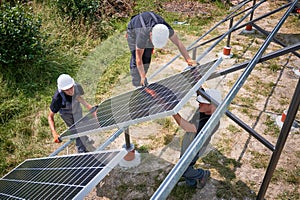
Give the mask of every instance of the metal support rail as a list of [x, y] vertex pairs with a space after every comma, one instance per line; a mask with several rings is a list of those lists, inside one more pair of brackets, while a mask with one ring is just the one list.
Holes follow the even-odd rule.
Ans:
[[[299, 78], [298, 84], [295, 91], [287, 114], [289, 118], [285, 120], [275, 147], [275, 151], [273, 153], [270, 161], [265, 175], [261, 186], [257, 197], [258, 200], [263, 200], [269, 184], [276, 167], [281, 154], [283, 148], [287, 139], [290, 130], [294, 120], [300, 104], [300, 100], [299, 96], [300, 92], [300, 80]], [[295, 0], [292, 5], [286, 12], [278, 24], [269, 36], [267, 41], [273, 37], [277, 32], [280, 28], [283, 23], [287, 18], [292, 11], [294, 6], [298, 3], [298, 0]]]
[[[223, 101], [217, 108], [213, 114], [205, 125], [190, 145], [186, 151], [178, 162], [173, 168], [157, 190], [151, 198], [157, 200], [166, 199], [167, 197], [178, 181], [179, 179], [187, 168], [189, 164], [203, 145], [211, 135], [214, 128], [217, 124], [231, 102], [247, 79], [253, 69], [260, 59], [270, 43], [272, 39], [278, 31], [287, 17], [286, 13], [284, 16], [276, 26], [273, 31], [272, 31], [254, 57], [250, 62], [240, 77], [229, 92]], [[287, 13], [291, 12], [291, 9], [289, 9]]]
[[[270, 142], [260, 135], [254, 130], [246, 124], [233, 114], [230, 111], [226, 110], [226, 115], [236, 123], [242, 127], [245, 130], [258, 140], [268, 148], [272, 151], [274, 151], [275, 150], [274, 145], [273, 146]], [[202, 90], [198, 90], [198, 91], [202, 96], [208, 100], [210, 100], [209, 96], [203, 91]], [[220, 105], [217, 102], [213, 101], [211, 102], [216, 106]]]
[[265, 18], [284, 9], [285, 8], [289, 7], [292, 3], [288, 3], [270, 12], [259, 17], [249, 21], [249, 22], [243, 24], [239, 26], [235, 29], [233, 30], [235, 31], [242, 28], [247, 25], [249, 24], [253, 24], [255, 22]]
[[66, 142], [62, 145], [55, 151], [48, 156], [51, 157], [55, 156], [63, 150], [68, 146], [74, 141], [74, 139], [70, 139], [70, 140]]
[[[249, 12], [245, 14], [242, 18], [238, 20], [238, 22], [234, 25], [225, 33], [213, 44], [200, 55], [196, 60], [196, 62], [198, 62], [203, 58], [221, 41], [235, 29], [244, 19], [250, 15], [252, 11], [249, 11]], [[259, 3], [254, 6], [253, 7], [254, 10], [260, 6], [260, 5], [266, 1], [267, 0], [261, 0]]]
[[[253, 24], [254, 27], [263, 34], [267, 36], [268, 35], [267, 31], [264, 30], [257, 25], [255, 24]], [[273, 39], [274, 41], [275, 42], [284, 47], [288, 46], [279, 40], [275, 38]], [[300, 58], [300, 54], [294, 51], [293, 53], [292, 51], [293, 54], [299, 58]]]
[[279, 136], [275, 147], [275, 151], [273, 153], [270, 161], [265, 175], [261, 186], [258, 194], [257, 199], [260, 200], [264, 199], [264, 197], [273, 174], [275, 170], [281, 154], [289, 134], [292, 125], [298, 110], [300, 104], [300, 100], [299, 96], [300, 92], [300, 78], [299, 80], [295, 91], [290, 105], [288, 109], [288, 113], [287, 114], [289, 117], [285, 120]]
[[122, 134], [124, 130], [124, 128], [120, 128], [122, 129], [119, 129], [112, 135], [99, 147], [98, 147], [96, 151], [104, 150], [104, 149], [112, 143], [116, 138], [120, 136], [120, 134]]
[[[259, 59], [258, 63], [261, 63], [266, 61], [283, 55], [300, 50], [300, 42], [299, 42], [295, 44], [284, 48], [270, 53], [264, 56], [260, 59]], [[208, 79], [208, 80], [212, 79], [240, 70], [244, 68], [248, 65], [250, 61], [246, 61], [246, 62], [241, 63], [233, 66], [227, 69], [222, 70], [218, 72], [212, 74]]]
[[[250, 22], [252, 20], [254, 15], [254, 11], [253, 11], [250, 16]], [[253, 5], [257, 4], [256, 3], [256, 0], [253, 0]]]
[[[187, 49], [189, 51], [191, 50], [193, 46], [207, 35], [215, 29], [221, 24], [225, 22], [230, 19], [232, 15], [236, 12], [236, 10], [232, 12], [229, 15], [223, 19], [216, 24], [204, 34], [192, 43]], [[182, 55], [180, 54], [178, 54], [166, 64], [157, 70], [150, 76], [149, 75], [148, 81], [149, 81], [153, 78], [168, 66], [172, 63], [178, 58]], [[243, 6], [252, 0], [249, 0], [244, 2], [243, 1], [242, 6]], [[237, 10], [240, 9], [239, 7]]]
[[[282, 7], [278, 8], [275, 10], [264, 15], [254, 19], [255, 20], [252, 20], [246, 23], [244, 23], [232, 30], [235, 31], [236, 31], [244, 27], [249, 24], [253, 24], [254, 27], [254, 24], [253, 23], [258, 21], [275, 13], [280, 11], [285, 8], [286, 8], [292, 4], [290, 3], [283, 5]], [[218, 35], [220, 36], [217, 36], [208, 40], [203, 42], [204, 43], [198, 44], [199, 45], [193, 47], [192, 49], [194, 49], [199, 48], [199, 47], [207, 44], [213, 41], [214, 41], [222, 36], [223, 35]], [[234, 17], [244, 12], [244, 11], [240, 13], [239, 13], [234, 16], [232, 17]], [[248, 8], [247, 10], [249, 10]]]
[[[125, 128], [120, 128], [122, 129], [119, 129], [108, 138], [102, 145], [98, 147], [95, 151], [99, 151], [103, 150], [108, 146], [118, 137], [123, 133], [124, 129]], [[55, 156], [63, 150], [73, 142], [76, 139], [72, 138], [61, 146], [55, 151], [51, 154], [50, 153], [49, 157]]]

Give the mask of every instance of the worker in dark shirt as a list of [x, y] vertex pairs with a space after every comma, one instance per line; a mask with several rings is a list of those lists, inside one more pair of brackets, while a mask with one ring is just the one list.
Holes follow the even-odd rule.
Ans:
[[[212, 114], [215, 111], [216, 107], [200, 95], [198, 95], [197, 100], [199, 104], [199, 111], [194, 115], [192, 120], [188, 121], [182, 118], [180, 114], [173, 115], [173, 117], [179, 126], [186, 131], [186, 132], [183, 138], [181, 148], [181, 152], [180, 156], [182, 156], [194, 139], [204, 126], [209, 119]], [[206, 148], [209, 143], [211, 138], [209, 138], [203, 145], [186, 170], [183, 175], [185, 179], [185, 185], [196, 188], [203, 188], [207, 181], [210, 176], [210, 171], [201, 169], [202, 168], [195, 169], [194, 166], [199, 157], [205, 152]], [[206, 92], [207, 94], [219, 103], [221, 102], [221, 95], [219, 91], [214, 89], [208, 89]], [[217, 130], [219, 126], [219, 122], [218, 125], [214, 128], [213, 133]], [[178, 185], [182, 185], [181, 181]]]
[[131, 52], [130, 68], [130, 72], [132, 77], [132, 82], [134, 86], [146, 85], [147, 83], [146, 73], [148, 71], [151, 60], [152, 53], [154, 48], [163, 48], [166, 44], [169, 39], [176, 45], [189, 66], [193, 65], [194, 61], [190, 57], [186, 49], [176, 34], [171, 26], [160, 16], [153, 12], [143, 12], [139, 14], [132, 17], [127, 27], [127, 40], [129, 48]]
[[[57, 132], [55, 127], [54, 116], [58, 112], [68, 127], [72, 126], [75, 122], [82, 118], [82, 108], [80, 104], [83, 104], [89, 111], [93, 107], [88, 103], [85, 100], [82, 96], [85, 93], [81, 85], [75, 82], [73, 78], [67, 74], [61, 74], [57, 80], [57, 84], [58, 88], [52, 98], [52, 101], [50, 107], [50, 111], [48, 117], [48, 122], [55, 142], [60, 143], [59, 135]], [[78, 153], [83, 153], [88, 151], [85, 145], [88, 141], [88, 136], [84, 136], [76, 138], [76, 147]]]

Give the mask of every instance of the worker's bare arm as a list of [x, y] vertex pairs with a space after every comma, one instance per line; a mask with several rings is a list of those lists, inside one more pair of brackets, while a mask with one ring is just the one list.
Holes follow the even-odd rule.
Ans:
[[181, 41], [178, 37], [176, 33], [174, 33], [173, 36], [170, 37], [170, 39], [178, 48], [180, 52], [185, 59], [188, 64], [189, 65], [193, 65], [194, 63], [194, 62], [190, 57], [188, 53], [188, 52], [185, 47]]
[[180, 114], [176, 113], [178, 114], [173, 115], [173, 117], [178, 125], [184, 130], [187, 132], [191, 132], [196, 133], [197, 131], [196, 126], [193, 124], [189, 122], [183, 118], [182, 118]]

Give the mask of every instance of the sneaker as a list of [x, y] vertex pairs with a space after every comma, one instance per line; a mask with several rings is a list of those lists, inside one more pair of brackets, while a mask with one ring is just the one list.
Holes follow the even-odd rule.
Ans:
[[204, 170], [204, 173], [201, 179], [197, 179], [197, 188], [202, 189], [206, 184], [210, 176], [210, 171], [208, 170]]
[[197, 188], [197, 184], [192, 186], [193, 185], [190, 185], [186, 184], [186, 181], [181, 181], [177, 183], [177, 186], [181, 187], [185, 187], [194, 189]]
[[88, 138], [86, 142], [88, 144], [93, 145], [95, 142], [93, 139], [89, 138]]
[[77, 148], [77, 153], [88, 153], [89, 151], [87, 149], [83, 148], [79, 148], [78, 150]]
[[85, 151], [88, 152], [92, 152], [96, 150], [96, 149], [93, 144], [95, 143], [93, 139], [89, 138], [83, 142], [83, 144], [85, 147]]

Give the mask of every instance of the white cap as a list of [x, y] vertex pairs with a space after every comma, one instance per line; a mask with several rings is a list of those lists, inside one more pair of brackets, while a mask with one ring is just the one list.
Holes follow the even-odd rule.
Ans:
[[58, 77], [57, 81], [57, 85], [58, 89], [62, 90], [66, 90], [72, 87], [74, 84], [75, 83], [73, 78], [70, 75], [66, 74], [62, 74]]
[[[219, 103], [223, 100], [222, 99], [221, 95], [219, 91], [215, 89], [209, 89], [205, 91], [207, 94]], [[208, 104], [212, 103], [210, 102], [200, 95], [197, 96], [197, 101], [200, 103], [204, 103]]]
[[155, 48], [163, 48], [167, 43], [169, 36], [169, 30], [167, 26], [163, 24], [158, 24], [154, 26], [152, 30], [152, 42]]

